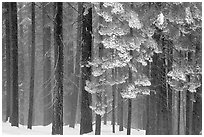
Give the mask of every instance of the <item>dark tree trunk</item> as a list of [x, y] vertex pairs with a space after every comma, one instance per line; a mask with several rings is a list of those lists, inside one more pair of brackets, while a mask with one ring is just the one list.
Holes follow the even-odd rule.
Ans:
[[[96, 124], [95, 131], [95, 135], [100, 135], [101, 133], [101, 115], [100, 114], [96, 114]], [[102, 103], [102, 93], [96, 93], [96, 97], [97, 103], [103, 104]], [[102, 106], [101, 106], [97, 106], [100, 107], [101, 107], [100, 110], [101, 108], [102, 110]], [[100, 53], [100, 48], [99, 50], [99, 55]]]
[[43, 54], [44, 58], [43, 59], [44, 63], [43, 68], [43, 92], [44, 110], [44, 114], [43, 112], [44, 117], [43, 120], [44, 120], [43, 124], [44, 126], [49, 125], [52, 121], [52, 108], [50, 107], [52, 103], [51, 85], [51, 30], [50, 26], [47, 26], [47, 23], [48, 25], [50, 19], [49, 19], [47, 14], [50, 12], [50, 4], [46, 3], [44, 3], [42, 4], [43, 8], [42, 10], [43, 22]]
[[55, 43], [54, 41], [55, 51], [55, 67], [56, 65], [55, 76], [56, 81], [55, 88], [53, 98], [53, 114], [52, 131], [52, 135], [54, 135], [58, 134], [63, 135], [63, 56], [63, 35], [62, 31], [63, 23], [62, 25], [63, 19], [63, 3], [61, 2], [56, 2], [58, 3], [54, 3], [54, 10], [56, 14], [54, 21], [55, 22], [54, 27], [54, 37]]
[[[157, 133], [157, 104], [157, 96], [155, 92], [150, 92], [150, 94], [147, 99], [147, 106], [148, 104], [147, 111], [147, 122], [146, 131], [146, 135], [156, 135]], [[149, 63], [149, 77], [151, 80], [151, 84], [150, 88], [152, 91], [155, 90], [154, 86], [157, 85], [157, 81], [154, 79], [157, 79], [155, 70], [154, 66], [155, 68], [155, 62], [153, 61], [153, 63]], [[158, 59], [156, 55], [154, 55], [153, 58], [153, 60], [156, 60]]]
[[197, 88], [197, 92], [196, 92], [194, 97], [195, 97], [194, 107], [192, 108], [194, 108], [193, 113], [194, 111], [193, 118], [193, 124], [191, 125], [194, 125], [192, 129], [193, 136], [194, 135], [199, 135], [201, 133], [202, 129], [202, 96], [201, 91], [202, 93], [202, 87], [198, 87], [200, 88]]
[[32, 15], [31, 19], [32, 17], [32, 40], [31, 55], [31, 65], [30, 80], [30, 88], [29, 103], [28, 121], [28, 129], [32, 129], [33, 121], [33, 113], [34, 97], [34, 84], [35, 68], [35, 4], [36, 3], [32, 2], [32, 12], [31, 17]]
[[120, 96], [121, 101], [120, 108], [120, 118], [119, 131], [123, 131], [123, 99], [121, 95]]
[[[91, 37], [92, 31], [92, 11], [91, 7], [88, 11], [88, 14], [82, 16], [82, 22], [83, 20], [82, 27], [82, 41], [81, 45], [82, 49], [82, 55], [81, 62], [83, 67], [81, 68], [82, 70], [81, 88], [82, 92], [81, 97], [81, 115], [80, 130], [80, 134], [83, 134], [88, 133], [93, 131], [92, 126], [92, 111], [89, 106], [91, 105], [91, 94], [86, 91], [85, 88], [86, 84], [86, 80], [90, 80], [91, 74], [91, 68], [85, 65], [88, 64], [88, 61], [91, 61], [92, 36]], [[85, 10], [83, 7], [83, 11]]]
[[[123, 131], [123, 99], [121, 95], [121, 90], [122, 86], [121, 88], [122, 85], [118, 85], [118, 92], [117, 90], [118, 94], [118, 117], [119, 127], [119, 131]], [[117, 75], [120, 76], [121, 72], [121, 68], [118, 68], [118, 69], [117, 73], [118, 71]]]
[[[131, 133], [131, 122], [132, 108], [132, 100], [130, 99], [128, 99], [128, 114], [127, 129], [127, 135], [130, 135]], [[130, 67], [128, 73], [129, 73], [128, 82], [131, 83], [132, 83], [132, 72], [130, 71], [132, 71]], [[130, 31], [130, 35], [133, 36], [133, 31], [131, 27]], [[130, 56], [133, 56], [133, 52], [134, 51], [130, 50]], [[132, 62], [132, 59], [129, 61]], [[131, 6], [132, 8], [132, 3]]]
[[101, 115], [97, 114], [96, 115], [96, 122], [95, 135], [100, 135], [101, 133]]
[[[112, 87], [112, 132], [115, 133], [115, 93], [116, 87], [115, 83]], [[115, 69], [112, 69], [112, 81], [116, 80], [115, 79]]]
[[104, 125], [107, 125], [107, 115], [108, 111], [107, 102], [107, 88], [105, 86], [105, 90], [106, 90], [104, 94], [104, 101], [105, 109], [105, 113], [103, 119], [104, 117]]
[[131, 111], [132, 107], [132, 100], [130, 99], [128, 99], [128, 116], [127, 129], [127, 135], [130, 135], [131, 133], [131, 119], [132, 109]]
[[[25, 74], [24, 69], [25, 71], [24, 66], [24, 50], [23, 35], [24, 35], [23, 28], [23, 24], [20, 24], [19, 27], [20, 27], [19, 30], [20, 37], [18, 38], [20, 39], [19, 42], [19, 68], [22, 68], [19, 71], [19, 84], [20, 82], [19, 91], [20, 109], [19, 107], [20, 111], [21, 112], [19, 117], [20, 117], [19, 121], [21, 125], [22, 125], [26, 124], [24, 122], [24, 97], [25, 99], [24, 92], [25, 92], [24, 87], [25, 82], [24, 79], [24, 72]], [[23, 19], [22, 14], [22, 10], [20, 10], [19, 15], [19, 21], [20, 23]], [[19, 3], [19, 8], [21, 9], [23, 5], [23, 3]]]
[[12, 27], [13, 23], [12, 25], [13, 19], [13, 15], [11, 7], [11, 3], [8, 3], [9, 7], [9, 14], [8, 18], [9, 17], [10, 30], [9, 34], [10, 32], [10, 115], [9, 122], [12, 123], [13, 103], [12, 104], [13, 98], [13, 47], [12, 38], [13, 40], [12, 35], [12, 31], [13, 31]]
[[17, 38], [18, 34], [17, 17], [17, 3], [15, 2], [11, 2], [10, 4], [9, 2], [11, 9], [11, 19], [12, 17], [11, 26], [11, 34], [12, 52], [12, 63], [13, 67], [12, 72], [12, 105], [11, 122], [11, 126], [17, 126], [18, 128], [19, 120], [19, 114], [18, 109], [19, 111], [18, 102], [18, 36]]
[[5, 121], [8, 121], [8, 119], [10, 116], [10, 108], [11, 104], [10, 100], [11, 88], [10, 89], [11, 85], [11, 79], [10, 81], [11, 72], [10, 74], [11, 69], [10, 71], [11, 63], [11, 41], [10, 43], [11, 37], [10, 31], [11, 27], [11, 23], [10, 19], [11, 14], [10, 11], [11, 13], [9, 6], [10, 8], [10, 4], [8, 2], [6, 3], [5, 4], [7, 11], [7, 17], [5, 22], [6, 28], [6, 100], [7, 104], [6, 111], [6, 117]]

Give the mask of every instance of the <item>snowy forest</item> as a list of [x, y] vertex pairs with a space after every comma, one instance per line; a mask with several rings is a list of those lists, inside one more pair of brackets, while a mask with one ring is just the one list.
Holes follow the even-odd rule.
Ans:
[[75, 135], [85, 134], [96, 135], [192, 135], [202, 134], [202, 2], [197, 2], [2, 2], [2, 134], [16, 134]]

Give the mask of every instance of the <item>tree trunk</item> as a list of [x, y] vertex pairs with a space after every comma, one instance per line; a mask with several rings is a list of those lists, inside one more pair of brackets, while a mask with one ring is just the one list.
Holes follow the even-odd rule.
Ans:
[[[130, 135], [131, 133], [131, 122], [132, 108], [132, 100], [130, 99], [128, 99], [128, 114], [127, 129], [127, 135]], [[132, 83], [132, 72], [130, 71], [132, 71], [130, 67], [128, 73], [129, 73], [128, 82], [131, 83]], [[130, 30], [130, 35], [133, 36], [133, 31], [131, 27]], [[133, 56], [133, 52], [134, 51], [130, 50], [130, 56]], [[132, 62], [132, 59], [129, 61]], [[132, 8], [132, 3], [131, 6]]]
[[104, 94], [104, 101], [105, 109], [105, 113], [103, 119], [104, 117], [104, 125], [107, 125], [107, 117], [108, 109], [107, 104], [108, 106], [107, 101], [107, 87], [105, 87], [105, 91], [106, 90]]
[[172, 134], [174, 135], [178, 135], [179, 131], [179, 126], [178, 128], [179, 123], [178, 119], [179, 119], [178, 115], [179, 116], [178, 108], [179, 102], [178, 103], [179, 99], [179, 92], [174, 90], [172, 90]]
[[[91, 68], [85, 65], [89, 64], [88, 63], [88, 61], [91, 61], [92, 36], [91, 37], [92, 31], [92, 9], [91, 7], [88, 11], [88, 14], [82, 16], [82, 22], [83, 20], [82, 27], [82, 41], [81, 45], [82, 49], [82, 55], [81, 62], [83, 67], [81, 68], [82, 70], [81, 88], [82, 92], [81, 97], [81, 115], [80, 130], [80, 134], [83, 134], [88, 133], [93, 131], [92, 126], [92, 111], [90, 107], [89, 107], [91, 104], [91, 94], [86, 91], [85, 88], [86, 84], [86, 80], [90, 80], [91, 74]], [[82, 11], [86, 10], [84, 9], [84, 7]]]
[[33, 119], [33, 113], [34, 97], [34, 84], [35, 68], [35, 4], [36, 3], [32, 2], [32, 16], [31, 14], [32, 18], [32, 41], [31, 56], [31, 70], [30, 74], [31, 72], [30, 77], [30, 88], [29, 103], [28, 121], [28, 129], [32, 129]]
[[197, 88], [197, 92], [193, 94], [195, 94], [194, 98], [195, 97], [194, 107], [192, 108], [194, 108], [193, 121], [192, 125], [194, 125], [192, 129], [193, 131], [193, 133], [192, 131], [193, 135], [197, 135], [201, 134], [202, 130], [202, 96], [201, 91], [202, 93], [202, 87], [198, 87], [200, 88]]
[[[116, 87], [115, 83], [112, 87], [112, 132], [115, 133], [115, 95]], [[112, 81], [116, 80], [115, 79], [115, 69], [116, 68], [112, 69]]]
[[96, 122], [95, 135], [100, 135], [101, 133], [101, 115], [100, 114], [96, 114]]
[[[24, 77], [25, 70], [24, 72], [25, 68], [24, 70], [24, 50], [23, 35], [24, 35], [23, 28], [23, 24], [20, 24], [19, 27], [20, 27], [19, 30], [20, 37], [19, 44], [19, 66], [21, 69], [19, 71], [19, 84], [20, 82], [19, 91], [20, 107], [20, 109], [19, 107], [21, 114], [20, 112], [20, 117], [19, 121], [21, 125], [22, 125], [26, 124], [24, 122], [24, 98], [25, 98], [24, 94], [25, 90], [24, 87], [25, 83], [24, 79], [25, 75]], [[20, 23], [23, 19], [22, 14], [22, 10], [20, 10], [19, 15], [19, 21]], [[23, 3], [19, 3], [19, 8], [21, 9], [23, 5]]]
[[78, 12], [77, 23], [78, 21], [77, 28], [77, 49], [76, 53], [75, 66], [75, 84], [78, 86], [76, 87], [78, 92], [77, 107], [77, 123], [80, 123], [81, 115], [80, 111], [81, 109], [81, 88], [80, 84], [81, 85], [80, 81], [81, 75], [81, 64], [80, 59], [81, 61], [81, 55], [82, 51], [81, 51], [82, 35], [82, 18], [83, 10], [83, 6], [82, 2], [79, 2], [78, 5]]
[[[102, 43], [97, 44], [99, 43], [94, 44], [96, 43], [93, 44], [97, 46], [95, 48], [94, 46], [95, 53], [94, 51], [95, 55], [96, 56], [98, 56], [102, 61], [103, 54], [103, 50], [104, 48]], [[101, 116], [100, 114], [96, 114], [96, 122], [95, 135], [100, 135], [101, 133]], [[101, 111], [102, 109], [102, 103], [103, 105], [102, 98], [102, 94], [104, 93], [100, 92], [98, 93], [96, 93], [96, 99], [98, 107], [97, 105], [98, 108], [99, 106]], [[98, 38], [99, 41], [102, 41], [103, 38], [102, 35], [100, 35], [97, 31], [96, 29], [94, 32], [93, 30], [94, 37], [97, 38], [92, 41], [96, 42], [94, 41]], [[99, 17], [95, 19], [99, 20], [95, 22], [96, 24], [93, 23], [94, 27], [95, 25], [99, 25], [101, 22], [102, 24], [102, 18], [101, 16], [97, 16]], [[97, 83], [100, 84], [101, 84], [100, 79], [100, 77], [103, 77], [104, 73], [102, 76], [98, 76], [96, 79]], [[102, 5], [102, 4], [100, 1], [100, 9]], [[99, 29], [100, 31], [101, 27], [102, 26], [99, 26], [98, 30]], [[105, 88], [105, 86], [100, 87], [103, 88]], [[96, 15], [98, 14], [94, 13], [96, 17]]]
[[[71, 42], [70, 43], [68, 47], [68, 57], [69, 55], [68, 60], [69, 58], [68, 64], [68, 68], [67, 66], [68, 70], [68, 78], [69, 76], [74, 74], [74, 77], [70, 77], [71, 80], [74, 81], [74, 84], [70, 85], [73, 87], [73, 91], [70, 92], [72, 92], [70, 96], [69, 95], [71, 106], [71, 112], [70, 116], [69, 127], [75, 128], [73, 127], [75, 127], [76, 119], [77, 106], [78, 94], [79, 80], [78, 82], [79, 77], [77, 75], [76, 77], [75, 70], [73, 69], [77, 69], [74, 66], [74, 58], [73, 58], [74, 56], [73, 51], [72, 49], [74, 48], [73, 44], [75, 43]], [[77, 71], [79, 72], [79, 66]], [[79, 74], [80, 73], [76, 74], [79, 75]], [[78, 65], [80, 64], [75, 64]]]
[[121, 102], [120, 107], [120, 118], [119, 131], [123, 131], [123, 99], [120, 93], [120, 98]]
[[6, 24], [6, 99], [7, 103], [5, 104], [7, 104], [6, 111], [6, 117], [5, 121], [8, 121], [8, 119], [10, 116], [10, 107], [11, 101], [10, 103], [11, 99], [10, 101], [11, 87], [10, 89], [11, 85], [11, 79], [10, 81], [11, 72], [10, 74], [11, 69], [10, 71], [11, 63], [11, 41], [10, 43], [11, 37], [10, 31], [11, 27], [11, 22], [10, 20], [11, 16], [10, 5], [7, 1], [7, 3], [5, 3], [5, 5], [7, 9], [7, 16], [5, 26]]
[[185, 133], [186, 123], [186, 89], [185, 91], [181, 91], [180, 94], [180, 112], [179, 127], [179, 135], [185, 135], [186, 131]]
[[[119, 84], [117, 89], [118, 95], [118, 110], [117, 114], [118, 112], [117, 116], [118, 114], [118, 119], [119, 131], [123, 131], [123, 99], [121, 95], [121, 90], [122, 86], [123, 85]], [[121, 74], [121, 68], [116, 68], [118, 69], [117, 72], [117, 73], [118, 78]]]
[[50, 5], [47, 3], [42, 3], [43, 9], [42, 8], [43, 26], [43, 61], [44, 61], [43, 68], [43, 91], [44, 111], [43, 115], [44, 115], [43, 121], [43, 125], [45, 126], [49, 125], [52, 121], [52, 110], [51, 106], [52, 102], [51, 89], [51, 30], [50, 26], [47, 26], [47, 23], [48, 25], [50, 19], [49, 19], [47, 14], [50, 12]]
[[17, 3], [15, 2], [11, 2], [10, 4], [9, 2], [11, 9], [11, 15], [12, 20], [11, 25], [12, 26], [11, 29], [12, 35], [11, 33], [12, 53], [12, 63], [13, 67], [12, 74], [12, 105], [11, 126], [17, 126], [18, 128], [19, 120], [19, 115], [18, 100], [19, 96], [18, 98], [18, 34], [17, 17]]
[[52, 135], [54, 135], [58, 134], [63, 135], [63, 56], [63, 35], [62, 31], [63, 23], [62, 25], [63, 19], [63, 3], [61, 2], [56, 2], [58, 3], [54, 3], [54, 10], [56, 14], [54, 21], [55, 22], [54, 27], [54, 33], [55, 57], [55, 67], [56, 65], [55, 76], [56, 82], [54, 91], [53, 100], [53, 114], [52, 131]]
[[130, 99], [128, 99], [128, 116], [127, 129], [127, 135], [130, 135], [131, 133], [131, 119], [132, 109], [131, 111], [132, 107], [132, 100]]

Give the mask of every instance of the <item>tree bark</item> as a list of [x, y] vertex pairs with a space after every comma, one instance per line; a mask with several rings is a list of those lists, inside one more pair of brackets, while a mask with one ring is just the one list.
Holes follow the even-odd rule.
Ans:
[[[128, 114], [127, 129], [127, 135], [130, 135], [131, 133], [131, 122], [132, 108], [132, 100], [130, 99], [128, 99]], [[129, 73], [128, 82], [131, 83], [132, 83], [132, 72], [130, 71], [132, 71], [130, 67], [128, 73]], [[133, 36], [133, 31], [131, 27], [130, 30], [130, 35]], [[130, 56], [133, 56], [133, 52], [134, 51], [130, 50]], [[132, 62], [132, 59], [129, 61]], [[132, 3], [131, 6], [132, 8]]]
[[[85, 65], [89, 64], [88, 63], [88, 61], [91, 61], [92, 36], [91, 37], [92, 31], [92, 9], [91, 7], [88, 11], [88, 14], [82, 16], [82, 41], [81, 45], [82, 49], [82, 55], [81, 62], [83, 67], [81, 68], [82, 70], [81, 88], [82, 92], [81, 97], [81, 115], [80, 130], [80, 134], [83, 134], [88, 133], [93, 131], [92, 126], [92, 111], [89, 106], [91, 105], [91, 94], [86, 91], [85, 88], [86, 84], [86, 80], [90, 80], [91, 74], [91, 68]], [[84, 9], [84, 7], [82, 11], [86, 10]]]
[[55, 64], [56, 68], [55, 73], [55, 78], [56, 82], [54, 91], [53, 100], [53, 112], [52, 131], [52, 135], [54, 135], [58, 134], [63, 135], [63, 61], [64, 57], [63, 52], [63, 35], [62, 31], [63, 23], [63, 3], [61, 2], [56, 2], [58, 3], [54, 3], [54, 10], [56, 14], [54, 21], [55, 22], [54, 27], [54, 33], [55, 57]]
[[47, 23], [48, 25], [50, 19], [49, 19], [47, 14], [50, 12], [50, 4], [46, 3], [42, 3], [43, 9], [42, 8], [43, 26], [43, 62], [44, 60], [43, 69], [43, 91], [44, 111], [43, 115], [44, 115], [43, 121], [43, 125], [45, 126], [50, 124], [52, 121], [52, 108], [50, 107], [52, 103], [51, 88], [51, 30], [50, 26], [47, 26]]
[[120, 96], [119, 94], [120, 98], [120, 101], [121, 99], [120, 104], [120, 120], [119, 123], [120, 121], [119, 126], [119, 131], [123, 131], [123, 99], [120, 93], [119, 92]]
[[108, 116], [107, 112], [108, 114], [108, 109], [107, 104], [108, 106], [107, 101], [107, 87], [105, 87], [105, 91], [106, 90], [104, 94], [104, 101], [105, 109], [105, 113], [103, 119], [104, 117], [104, 125], [107, 125], [107, 114]]
[[[100, 114], [96, 114], [96, 122], [95, 135], [100, 135], [101, 133], [101, 116]], [[102, 43], [98, 43], [100, 44], [94, 44], [97, 45], [96, 50], [95, 54], [96, 53], [95, 57], [96, 56], [98, 56], [102, 61], [103, 54], [103, 50], [104, 48]], [[104, 93], [100, 92], [98, 93], [96, 93], [96, 97], [97, 105], [99, 105], [98, 108], [99, 106], [101, 111], [102, 109], [102, 103], [103, 105], [102, 98], [102, 94]], [[102, 41], [103, 38], [102, 35], [101, 35], [97, 32], [96, 31], [98, 30], [94, 31], [93, 32], [94, 36], [100, 40], [98, 41]], [[99, 24], [102, 23], [102, 17], [99, 16], [98, 18], [95, 18], [99, 21], [95, 22], [97, 24], [93, 24], [94, 26]], [[100, 77], [103, 77], [104, 73], [103, 75], [96, 78], [97, 83], [101, 84], [100, 79]], [[100, 1], [100, 9], [102, 5], [102, 4]], [[99, 31], [101, 28], [101, 26], [99, 26]], [[106, 87], [104, 86], [100, 87], [102, 88]], [[95, 14], [96, 16], [96, 13]], [[94, 41], [95, 43], [95, 40]]]
[[178, 124], [179, 126], [179, 120], [178, 122], [179, 117], [177, 116], [179, 116], [178, 109], [179, 101], [178, 103], [179, 97], [179, 92], [174, 90], [172, 92], [172, 134], [174, 135], [178, 135], [179, 133], [179, 129]]
[[8, 121], [8, 119], [10, 116], [10, 108], [11, 102], [10, 98], [11, 90], [11, 79], [10, 81], [11, 72], [10, 74], [11, 68], [10, 70], [11, 64], [11, 41], [10, 43], [11, 37], [10, 31], [11, 27], [11, 22], [10, 20], [11, 16], [10, 5], [8, 2], [6, 3], [5, 4], [7, 11], [7, 17], [5, 22], [6, 28], [6, 100], [7, 104], [6, 111], [6, 117], [5, 121]]
[[13, 67], [12, 72], [12, 105], [11, 122], [11, 126], [15, 126], [18, 127], [19, 121], [19, 116], [18, 97], [19, 99], [18, 92], [18, 33], [17, 16], [17, 4], [16, 2], [12, 2], [8, 4], [10, 4], [11, 12], [11, 16], [12, 20], [11, 25], [11, 34], [12, 52], [12, 63]]
[[[116, 87], [115, 83], [112, 87], [112, 132], [115, 133], [115, 95]], [[112, 69], [112, 81], [116, 80], [115, 79], [115, 69], [116, 68]]]
[[77, 84], [78, 97], [77, 102], [77, 123], [80, 123], [81, 117], [81, 112], [80, 114], [81, 106], [81, 88], [80, 84], [81, 85], [80, 81], [81, 75], [81, 61], [80, 63], [81, 59], [81, 55], [82, 51], [81, 51], [82, 35], [82, 20], [83, 8], [83, 4], [82, 2], [78, 2], [78, 12], [77, 23], [78, 21], [77, 28], [77, 47], [75, 63], [75, 84]]
[[95, 135], [100, 135], [101, 133], [101, 115], [100, 114], [96, 114], [96, 122]]
[[[24, 102], [25, 94], [24, 96], [25, 88], [24, 90], [25, 83], [24, 79], [25, 75], [24, 77], [25, 72], [24, 69], [25, 71], [24, 64], [24, 47], [23, 38], [24, 34], [23, 29], [23, 24], [20, 24], [19, 27], [20, 27], [19, 30], [20, 37], [19, 44], [19, 66], [21, 69], [19, 71], [19, 84], [20, 82], [19, 91], [20, 107], [20, 109], [19, 107], [21, 114], [20, 112], [20, 117], [19, 121], [21, 125], [22, 125], [26, 124], [24, 122]], [[20, 12], [19, 13], [19, 22], [22, 22], [23, 19], [22, 14], [22, 9], [21, 9], [23, 5], [23, 3], [19, 3]]]
[[[117, 114], [118, 112], [117, 116], [118, 114], [118, 119], [119, 131], [123, 131], [123, 99], [121, 95], [121, 90], [122, 86], [123, 85], [119, 84], [117, 90], [118, 94], [117, 92], [118, 96], [118, 110]], [[121, 74], [121, 68], [117, 68], [117, 76], [119, 77]]]
[[32, 18], [32, 40], [31, 55], [31, 70], [30, 74], [31, 72], [30, 77], [30, 88], [29, 103], [28, 121], [28, 129], [32, 129], [33, 119], [33, 113], [34, 97], [34, 84], [35, 68], [35, 4], [36, 3], [32, 2], [32, 16], [31, 14]]

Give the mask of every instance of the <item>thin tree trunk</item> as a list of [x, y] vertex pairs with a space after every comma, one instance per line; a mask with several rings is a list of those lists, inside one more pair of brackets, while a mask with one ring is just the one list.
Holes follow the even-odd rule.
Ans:
[[186, 110], [185, 106], [186, 108], [186, 96], [185, 98], [186, 94], [186, 91], [181, 91], [180, 94], [180, 117], [179, 121], [180, 119], [179, 124], [179, 135], [185, 135], [185, 131], [186, 125], [185, 121], [186, 115], [185, 114]]
[[12, 16], [13, 12], [12, 14], [11, 3], [9, 3], [9, 18], [10, 30], [9, 34], [10, 32], [10, 115], [9, 122], [12, 123], [13, 104], [12, 102], [13, 100], [13, 54], [12, 39], [12, 30], [13, 32], [12, 27], [13, 18]]
[[63, 56], [63, 35], [62, 31], [63, 23], [62, 25], [63, 19], [63, 3], [61, 2], [56, 2], [58, 3], [54, 3], [54, 10], [56, 14], [54, 21], [55, 22], [54, 26], [55, 50], [55, 64], [56, 68], [55, 73], [55, 78], [56, 82], [54, 91], [53, 100], [53, 114], [52, 131], [52, 135], [54, 135], [58, 134], [63, 135]]
[[[118, 86], [118, 92], [117, 90], [118, 94], [118, 116], [119, 122], [118, 120], [119, 124], [119, 131], [123, 131], [123, 99], [121, 95], [121, 90], [122, 86], [120, 83]], [[121, 73], [121, 68], [118, 68], [117, 75], [120, 76], [122, 72]]]
[[[121, 109], [120, 104], [121, 106], [121, 102], [120, 91], [119, 93], [120, 89], [119, 90], [120, 86], [121, 85], [117, 85], [117, 92], [116, 90], [117, 98], [117, 107], [118, 105], [117, 110], [117, 125], [120, 125], [120, 115], [121, 113], [120, 114]], [[118, 68], [117, 67], [117, 69], [118, 69]]]
[[130, 99], [128, 99], [128, 116], [127, 129], [127, 135], [130, 135], [131, 133], [131, 119], [132, 109], [131, 111], [132, 107], [132, 100]]
[[11, 104], [10, 100], [11, 88], [10, 89], [11, 85], [11, 82], [10, 77], [11, 79], [10, 75], [11, 75], [10, 71], [11, 71], [10, 69], [11, 65], [10, 67], [11, 63], [10, 64], [11, 60], [11, 44], [10, 39], [11, 41], [11, 36], [10, 32], [11, 26], [10, 28], [11, 23], [10, 19], [11, 13], [9, 12], [11, 12], [9, 7], [10, 7], [8, 2], [6, 3], [5, 4], [5, 5], [7, 9], [7, 16], [5, 26], [6, 24], [6, 99], [7, 103], [5, 104], [7, 104], [6, 111], [6, 117], [5, 121], [8, 121], [8, 119], [10, 116], [10, 104]]
[[[91, 104], [91, 94], [86, 91], [85, 88], [86, 84], [86, 80], [90, 80], [91, 74], [91, 68], [85, 65], [91, 60], [92, 42], [92, 35], [91, 37], [92, 31], [92, 9], [91, 7], [88, 11], [88, 14], [82, 16], [82, 22], [83, 20], [82, 27], [82, 41], [81, 45], [82, 49], [82, 55], [81, 62], [83, 67], [81, 68], [82, 70], [81, 88], [82, 92], [81, 97], [81, 115], [80, 130], [80, 134], [83, 134], [88, 133], [93, 131], [92, 126], [92, 111], [90, 107], [89, 107]], [[84, 9], [84, 7], [82, 11], [86, 10]]]
[[[112, 132], [115, 133], [115, 93], [116, 87], [115, 83], [112, 87]], [[116, 68], [112, 69], [112, 81], [116, 80], [115, 79], [115, 69]]]
[[28, 129], [32, 129], [33, 119], [33, 113], [34, 97], [34, 80], [35, 72], [34, 74], [35, 70], [35, 4], [36, 3], [32, 2], [32, 16], [31, 14], [32, 18], [32, 41], [31, 56], [31, 67], [30, 82], [30, 88], [29, 103], [28, 121]]
[[179, 122], [178, 124], [179, 120], [178, 122], [179, 117], [177, 116], [179, 116], [178, 109], [178, 104], [179, 106], [178, 102], [179, 96], [179, 92], [174, 90], [172, 90], [172, 134], [174, 135], [178, 135], [178, 132], [179, 128], [178, 126]]
[[169, 45], [165, 45], [163, 40], [162, 39], [163, 45], [164, 46], [165, 46], [164, 52], [165, 60], [165, 79], [166, 83], [165, 83], [166, 97], [166, 111], [167, 109], [166, 113], [167, 111], [166, 115], [166, 119], [167, 133], [169, 128], [168, 125], [169, 127], [169, 116], [168, 112], [169, 106], [169, 86], [167, 82], [168, 78], [168, 76], [167, 75], [169, 70], [168, 69], [168, 65], [169, 67], [168, 62], [168, 51], [167, 46]]
[[44, 60], [43, 69], [43, 96], [44, 106], [43, 110], [44, 110], [43, 116], [44, 114], [43, 123], [44, 126], [49, 125], [52, 121], [52, 109], [50, 106], [51, 103], [52, 105], [51, 87], [51, 28], [48, 26], [46, 25], [49, 23], [49, 19], [47, 14], [50, 12], [50, 5], [47, 3], [42, 3], [43, 9], [42, 8], [43, 16], [42, 14], [43, 20], [43, 62]]
[[12, 18], [11, 27], [12, 25], [11, 29], [12, 35], [11, 33], [12, 40], [11, 38], [12, 46], [12, 63], [13, 67], [12, 72], [12, 104], [11, 126], [15, 126], [18, 127], [19, 121], [19, 116], [18, 97], [19, 99], [18, 94], [18, 36], [17, 38], [18, 34], [17, 17], [17, 3], [15, 2], [11, 2], [10, 4], [9, 2], [11, 9]]
[[124, 104], [123, 103], [123, 99], [121, 95], [120, 96], [121, 100], [120, 111], [120, 120], [119, 131], [123, 131], [123, 108]]
[[107, 103], [107, 88], [105, 86], [105, 90], [106, 90], [104, 94], [104, 102], [105, 108], [104, 121], [104, 125], [107, 125], [107, 114], [108, 110]]
[[189, 106], [189, 110], [188, 114], [189, 112], [188, 123], [188, 135], [192, 135], [193, 133], [193, 129], [192, 131], [193, 127], [193, 124], [192, 126], [193, 122], [193, 109], [194, 97], [194, 93], [189, 92], [191, 93], [189, 93], [190, 98], [189, 102], [190, 101]]
[[96, 114], [96, 122], [95, 135], [100, 135], [101, 133], [101, 115], [100, 114]]
[[[130, 135], [131, 133], [131, 122], [132, 108], [132, 100], [130, 99], [128, 99], [128, 114], [127, 129], [127, 135]], [[130, 67], [128, 72], [129, 74], [128, 82], [131, 83], [132, 83], [132, 73]], [[131, 27], [130, 29], [130, 35], [132, 36], [133, 35], [133, 31]], [[133, 55], [133, 51], [131, 49], [130, 54], [131, 57]], [[132, 62], [132, 59], [129, 61]]]

